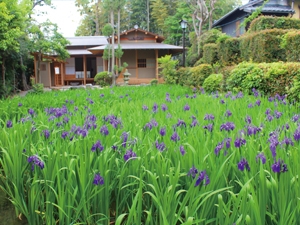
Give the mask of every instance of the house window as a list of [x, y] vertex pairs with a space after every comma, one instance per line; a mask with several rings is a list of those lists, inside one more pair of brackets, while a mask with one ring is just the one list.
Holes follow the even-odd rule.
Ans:
[[138, 59], [138, 68], [146, 68], [147, 67], [147, 63], [146, 65], [147, 61], [146, 59]]
[[151, 58], [147, 58], [149, 59], [138, 59], [138, 68], [154, 68], [155, 66], [155, 59]]

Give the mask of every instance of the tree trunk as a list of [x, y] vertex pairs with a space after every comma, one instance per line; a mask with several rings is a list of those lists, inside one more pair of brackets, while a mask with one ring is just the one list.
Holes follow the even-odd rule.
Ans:
[[113, 63], [111, 63], [112, 69], [112, 84], [114, 87], [116, 83], [115, 70], [114, 72], [115, 58], [114, 54], [115, 52], [115, 48], [114, 43], [115, 45], [114, 28], [114, 12], [112, 9], [110, 13], [111, 15], [111, 23], [113, 30], [111, 42], [112, 46], [112, 58], [111, 62]]
[[29, 87], [27, 83], [26, 78], [25, 72], [23, 68], [24, 67], [23, 62], [23, 58], [24, 57], [20, 56], [20, 63], [22, 72], [21, 76], [22, 78], [22, 82], [23, 90], [25, 91], [29, 90]]
[[36, 75], [36, 81], [37, 83], [41, 83], [40, 70], [40, 66], [42, 59], [42, 53], [40, 52], [38, 52], [37, 68]]
[[[117, 33], [118, 37], [118, 47], [120, 44], [120, 15], [121, 17], [120, 13], [121, 15], [121, 10], [119, 7], [118, 12], [118, 28], [117, 32], [118, 34]], [[121, 67], [121, 58], [122, 57], [118, 58], [118, 67]]]
[[6, 86], [5, 77], [6, 70], [5, 65], [5, 61], [6, 59], [3, 55], [2, 60], [2, 74], [3, 86], [4, 90], [6, 87], [5, 84]]
[[96, 10], [95, 15], [95, 20], [94, 20], [96, 28], [95, 32], [95, 36], [99, 36], [100, 35], [99, 20], [99, 8], [100, 0], [98, 0], [95, 7], [95, 12]]

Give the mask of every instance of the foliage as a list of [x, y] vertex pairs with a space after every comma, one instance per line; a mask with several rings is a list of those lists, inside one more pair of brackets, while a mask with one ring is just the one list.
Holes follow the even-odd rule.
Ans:
[[204, 45], [203, 50], [203, 55], [202, 59], [203, 63], [212, 64], [216, 63], [219, 59], [218, 56], [219, 48], [218, 44], [216, 44], [210, 43], [212, 44], [208, 44]]
[[104, 71], [97, 73], [94, 78], [94, 82], [98, 85], [102, 86], [100, 87], [110, 86], [112, 82], [112, 79], [109, 72], [107, 71]]
[[265, 30], [240, 37], [240, 47], [241, 57], [243, 61], [263, 62], [267, 62], [286, 61], [286, 55], [285, 50], [280, 47], [281, 42], [282, 38], [281, 38], [286, 32], [286, 30], [276, 29], [272, 29], [270, 30]]
[[282, 36], [281, 45], [282, 48], [285, 49], [286, 53], [286, 60], [289, 62], [300, 62], [299, 45], [300, 47], [300, 32], [297, 30], [293, 31], [291, 31]]
[[219, 60], [222, 65], [232, 65], [237, 64], [241, 62], [240, 43], [240, 39], [238, 38], [231, 38], [227, 36], [224, 37], [226, 38], [218, 39], [218, 54]]
[[275, 29], [288, 29], [286, 30], [293, 29], [300, 29], [300, 21], [299, 19], [284, 17], [264, 16], [260, 16], [251, 22], [248, 32], [256, 32], [264, 30]]
[[41, 83], [37, 83], [32, 85], [32, 89], [28, 91], [30, 92], [27, 93], [34, 94], [40, 94], [44, 93], [44, 85]]
[[229, 90], [244, 91], [242, 92], [251, 93], [253, 88], [259, 90], [262, 94], [269, 95], [273, 95], [278, 94], [282, 95], [290, 93], [294, 94], [297, 84], [294, 80], [298, 77], [300, 72], [299, 67], [299, 63], [285, 63], [281, 62], [273, 63], [247, 63], [245, 62], [238, 65], [234, 68], [230, 74], [230, 76], [227, 80], [227, 85]]
[[163, 78], [166, 83], [169, 84], [177, 84], [178, 82], [178, 78], [176, 75], [176, 68], [179, 62], [176, 60], [171, 59], [171, 55], [165, 55], [167, 56], [160, 57], [158, 60], [159, 67], [161, 70], [160, 74]]
[[191, 77], [191, 68], [187, 67], [180, 67], [177, 71], [178, 83], [179, 85], [184, 86], [193, 86], [193, 81]]
[[158, 84], [158, 80], [156, 79], [152, 79], [150, 82], [151, 85], [157, 85]]
[[263, 9], [266, 4], [267, 2], [268, 4], [268, 0], [264, 0], [263, 4], [259, 7], [256, 8], [254, 12], [251, 13], [251, 15], [244, 19], [244, 20], [240, 25], [240, 27], [245, 27], [261, 14], [262, 9]]
[[203, 87], [204, 89], [207, 93], [211, 93], [217, 91], [221, 91], [222, 85], [223, 75], [221, 74], [212, 74], [208, 76], [203, 83]]
[[271, 225], [280, 224], [297, 225], [300, 216], [299, 195], [300, 180], [296, 178], [300, 170], [299, 159], [299, 103], [290, 104], [283, 95], [268, 99], [260, 94], [254, 95], [227, 93], [202, 94], [195, 89], [185, 87], [164, 85], [136, 87], [116, 87], [100, 89], [53, 92], [47, 92], [41, 95], [30, 95], [0, 101], [0, 125], [2, 132], [0, 136], [1, 188], [13, 203], [16, 210], [15, 215], [33, 225], [38, 224], [106, 224], [189, 225], [228, 224]]
[[201, 64], [201, 65], [194, 67], [190, 69], [192, 85], [196, 87], [200, 87], [202, 86], [204, 81], [207, 77], [213, 73], [213, 69], [211, 65], [207, 64]]

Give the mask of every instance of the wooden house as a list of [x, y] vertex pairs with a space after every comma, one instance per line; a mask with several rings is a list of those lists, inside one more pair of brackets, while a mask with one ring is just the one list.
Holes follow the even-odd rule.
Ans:
[[[241, 27], [239, 25], [259, 7], [263, 5], [264, 0], [249, 0], [248, 3], [236, 8], [218, 20], [214, 22], [213, 27], [216, 28], [221, 28], [222, 32], [233, 37], [238, 37], [246, 32], [247, 28]], [[300, 0], [269, 0], [263, 7], [260, 14], [266, 15], [279, 16], [283, 16], [287, 17], [288, 16], [296, 18], [300, 18], [300, 13], [299, 15], [300, 7]]]
[[[57, 61], [55, 56], [44, 56], [40, 66], [40, 83], [43, 83], [45, 87], [50, 87], [68, 85], [77, 85], [90, 83], [94, 83], [94, 76], [99, 72], [108, 70], [108, 62], [102, 58], [105, 47], [109, 44], [110, 40], [103, 36], [90, 36], [88, 37], [75, 37], [67, 38], [71, 44], [66, 47], [70, 56], [66, 61], [62, 62]], [[128, 64], [127, 71], [131, 74], [129, 84], [135, 84], [148, 83], [153, 79], [159, 79], [158, 74], [158, 58], [168, 54], [177, 54], [183, 52], [183, 47], [179, 46], [170, 45], [162, 43], [164, 38], [150, 32], [136, 28], [123, 32], [120, 36], [120, 44], [124, 53], [121, 59], [122, 62], [126, 62]], [[123, 83], [123, 75], [122, 74], [117, 78], [116, 83]], [[37, 55], [35, 55], [35, 71], [37, 71]], [[116, 43], [118, 37], [114, 37]], [[117, 49], [117, 43], [113, 46]]]

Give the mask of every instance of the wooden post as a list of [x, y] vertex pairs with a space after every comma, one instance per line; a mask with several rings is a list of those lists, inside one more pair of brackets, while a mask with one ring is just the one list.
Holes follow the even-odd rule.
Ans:
[[86, 85], [86, 81], [87, 71], [86, 59], [86, 55], [83, 55], [83, 62], [84, 76], [83, 84]]
[[136, 55], [135, 53], [136, 57], [136, 77], [138, 80], [138, 50], [135, 50]]
[[48, 70], [48, 75], [49, 81], [50, 85], [49, 83], [50, 89], [52, 85], [50, 84], [52, 83], [51, 76], [51, 63], [49, 62], [47, 66]]
[[155, 69], [155, 74], [157, 81], [158, 79], [158, 49], [156, 49], [155, 52], [155, 59], [156, 57], [155, 61], [156, 59], [155, 64], [156, 62]]
[[64, 70], [64, 66], [63, 65], [65, 64], [61, 63], [61, 69], [60, 67], [61, 72], [60, 70], [61, 74], [61, 85], [64, 85], [64, 79], [65, 75]]
[[34, 53], [34, 71], [35, 83], [37, 83], [37, 66], [36, 53]]

